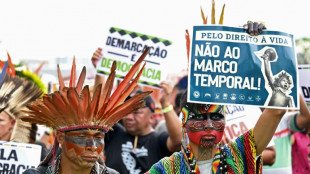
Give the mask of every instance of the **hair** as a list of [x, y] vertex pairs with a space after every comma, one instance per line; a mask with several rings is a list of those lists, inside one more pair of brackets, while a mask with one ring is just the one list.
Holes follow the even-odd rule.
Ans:
[[273, 85], [276, 87], [280, 87], [280, 83], [283, 78], [287, 79], [289, 85], [293, 84], [292, 83], [292, 82], [289, 76], [286, 72], [283, 72], [279, 74], [278, 77], [275, 78]]

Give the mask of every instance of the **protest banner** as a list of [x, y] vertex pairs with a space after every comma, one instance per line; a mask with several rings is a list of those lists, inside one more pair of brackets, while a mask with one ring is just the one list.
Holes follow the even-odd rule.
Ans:
[[40, 163], [41, 153], [41, 146], [39, 145], [22, 143], [18, 143], [10, 142], [0, 141], [0, 174], [22, 174], [26, 169], [31, 168], [36, 168], [39, 163]]
[[189, 74], [189, 90], [188, 101], [202, 103], [230, 104], [253, 105], [268, 108], [290, 108], [294, 109], [299, 108], [299, 96], [297, 93], [298, 84], [297, 75], [297, 64], [295, 52], [295, 45], [293, 35], [277, 31], [264, 31], [258, 36], [251, 36], [242, 28], [212, 25], [205, 25], [203, 26], [194, 26], [191, 48]]
[[114, 60], [117, 61], [116, 77], [122, 79], [123, 79], [131, 67], [142, 54], [147, 47], [150, 47], [150, 50], [144, 61], [147, 63], [140, 78], [139, 83], [155, 87], [159, 87], [160, 82], [164, 80], [167, 76], [167, 67], [163, 66], [167, 60], [169, 47], [172, 43], [171, 41], [157, 37], [147, 35], [136, 32], [129, 31], [125, 30], [119, 28], [111, 27], [104, 46], [103, 47], [103, 56], [97, 65], [97, 74], [102, 75], [107, 75], [110, 73], [110, 69]]
[[309, 77], [310, 71], [310, 65], [300, 65], [298, 66], [299, 76], [299, 85], [300, 83], [301, 92], [305, 102], [306, 102], [308, 108], [310, 111], [310, 81]]
[[254, 128], [255, 125], [262, 112], [259, 107], [246, 105], [226, 105], [225, 115], [226, 121], [225, 129], [224, 133], [226, 137], [232, 140], [236, 139], [238, 137], [246, 132], [252, 128]]

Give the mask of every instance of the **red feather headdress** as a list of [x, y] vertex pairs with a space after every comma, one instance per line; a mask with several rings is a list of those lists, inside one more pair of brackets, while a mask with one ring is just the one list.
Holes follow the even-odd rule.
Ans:
[[97, 86], [91, 98], [89, 88], [87, 85], [82, 89], [86, 73], [86, 68], [84, 67], [81, 72], [79, 79], [76, 84], [76, 71], [75, 58], [73, 61], [70, 80], [68, 88], [65, 85], [58, 65], [59, 90], [51, 94], [45, 94], [42, 99], [34, 101], [28, 106], [28, 110], [24, 111], [29, 115], [21, 117], [22, 120], [47, 126], [63, 132], [84, 129], [99, 129], [107, 132], [116, 123], [126, 115], [144, 106], [144, 98], [148, 96], [151, 92], [151, 91], [138, 94], [125, 102], [125, 100], [130, 94], [136, 85], [144, 67], [145, 63], [140, 71], [132, 82], [130, 82], [139, 69], [141, 64], [150, 49], [148, 47], [130, 70], [111, 96], [110, 97], [116, 72], [116, 61], [114, 61], [110, 72], [103, 89], [101, 84]]

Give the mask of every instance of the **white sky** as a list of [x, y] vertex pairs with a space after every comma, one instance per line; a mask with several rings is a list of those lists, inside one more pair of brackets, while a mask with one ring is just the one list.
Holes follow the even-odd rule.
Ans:
[[[7, 60], [6, 51], [8, 51], [13, 59], [14, 63], [22, 59], [31, 59], [46, 60], [58, 57], [65, 57], [90, 58], [97, 47], [102, 47], [105, 41], [106, 34], [111, 26], [116, 27], [149, 35], [167, 39], [173, 41], [173, 47], [169, 52], [170, 59], [176, 67], [182, 68], [187, 64], [184, 33], [186, 28], [191, 31], [192, 25], [202, 25], [200, 10], [201, 5], [204, 11], [210, 18], [211, 4], [212, 0], [157, 0], [153, 1], [145, 0], [55, 0], [48, 1], [46, 0], [2, 0], [0, 3], [0, 60]], [[310, 14], [309, 9], [310, 1], [305, 0], [216, 0], [217, 20], [218, 20], [223, 3], [226, 3], [224, 19], [224, 25], [240, 26], [248, 20], [260, 20], [265, 21], [269, 29], [283, 31], [294, 34], [296, 38], [305, 37], [310, 37]]]

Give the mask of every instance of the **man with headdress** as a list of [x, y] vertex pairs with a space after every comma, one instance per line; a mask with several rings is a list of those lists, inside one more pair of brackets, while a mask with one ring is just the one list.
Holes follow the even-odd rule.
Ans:
[[[91, 98], [88, 85], [82, 88], [86, 73], [85, 66], [76, 85], [75, 70], [75, 60], [72, 67], [69, 87], [65, 87], [59, 68], [58, 71], [60, 90], [48, 95], [44, 95], [42, 100], [38, 100], [29, 105], [28, 116], [21, 117], [23, 120], [45, 125], [56, 130], [56, 137], [53, 149], [41, 163], [37, 169], [29, 169], [23, 173], [64, 173], [69, 174], [73, 173], [90, 174], [95, 174], [118, 173], [112, 169], [107, 168], [103, 163], [99, 164], [99, 155], [102, 151], [104, 147], [104, 139], [105, 133], [111, 129], [114, 124], [118, 122], [121, 118], [134, 111], [144, 106], [144, 98], [148, 96], [151, 92], [144, 92], [136, 95], [126, 101], [125, 100], [136, 85], [138, 80], [142, 73], [142, 69], [137, 75], [135, 79], [130, 83], [131, 80], [138, 70], [149, 49], [147, 49], [133, 66], [124, 79], [110, 97], [115, 76], [116, 62], [114, 61], [111, 68], [111, 72], [104, 87], [97, 86]], [[61, 144], [61, 154], [56, 156], [59, 144]]]
[[19, 118], [23, 113], [22, 111], [28, 103], [33, 101], [41, 96], [42, 92], [33, 82], [26, 80], [15, 75], [15, 71], [14, 66], [11, 62], [10, 57], [8, 57], [8, 61], [4, 62], [0, 61], [1, 63], [2, 72], [0, 76], [0, 138], [1, 141], [10, 141], [22, 143], [34, 143], [36, 134], [32, 130], [35, 125], [21, 121]]

